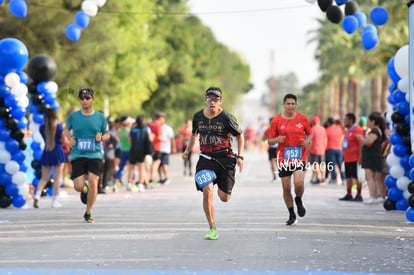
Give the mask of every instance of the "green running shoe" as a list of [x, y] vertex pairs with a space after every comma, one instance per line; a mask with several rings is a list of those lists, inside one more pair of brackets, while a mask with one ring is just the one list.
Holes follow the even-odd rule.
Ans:
[[209, 231], [204, 237], [205, 240], [217, 240], [219, 237], [218, 232], [216, 228], [212, 228], [214, 229], [210, 229]]

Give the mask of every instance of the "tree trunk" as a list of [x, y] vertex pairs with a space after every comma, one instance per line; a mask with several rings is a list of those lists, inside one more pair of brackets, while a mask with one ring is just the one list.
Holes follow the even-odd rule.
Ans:
[[387, 99], [389, 95], [389, 91], [388, 88], [391, 83], [391, 82], [388, 76], [387, 75], [383, 75], [382, 78], [382, 89], [381, 104], [381, 108], [382, 112], [386, 112], [388, 109], [388, 104], [389, 104]]
[[381, 112], [381, 105], [382, 91], [381, 87], [382, 81], [381, 76], [374, 76], [371, 80], [371, 112]]
[[360, 92], [359, 87], [359, 78], [355, 76], [350, 79], [348, 84], [349, 96], [348, 104], [350, 112], [357, 114], [359, 113]]
[[344, 79], [343, 78], [340, 82], [339, 93], [339, 114], [340, 118], [342, 118], [344, 117], [346, 112], [347, 112], [346, 106], [347, 96], [346, 98], [347, 85], [347, 81]]

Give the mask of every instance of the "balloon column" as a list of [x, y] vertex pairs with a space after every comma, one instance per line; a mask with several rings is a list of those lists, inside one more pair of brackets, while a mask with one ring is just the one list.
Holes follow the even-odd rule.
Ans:
[[44, 113], [49, 109], [53, 109], [58, 110], [60, 106], [56, 100], [56, 94], [58, 90], [58, 85], [52, 80], [56, 73], [56, 63], [50, 56], [43, 54], [38, 54], [31, 58], [28, 64], [28, 73], [32, 81], [29, 85], [30, 103], [28, 107], [28, 110], [30, 114], [30, 123], [29, 128], [32, 132], [33, 140], [30, 146], [33, 153], [33, 160], [31, 164], [34, 171], [34, 178], [32, 182], [35, 190], [41, 177], [41, 169], [40, 160], [43, 152], [44, 142], [39, 130], [44, 121]]
[[15, 16], [15, 17], [22, 18], [26, 17], [27, 13], [27, 5], [25, 0], [10, 0], [9, 6], [9, 10], [11, 14]]
[[395, 210], [406, 211], [406, 216], [408, 220], [414, 222], [414, 156], [411, 149], [410, 132], [410, 117], [409, 94], [409, 58], [408, 56], [409, 46], [405, 45], [399, 49], [395, 55], [388, 61], [387, 71], [388, 75], [392, 82], [389, 87], [389, 92], [388, 101], [390, 105], [390, 109], [387, 115], [387, 121], [392, 123], [394, 131], [390, 136], [391, 152], [386, 161], [390, 168], [389, 173], [385, 179], [385, 183], [388, 189], [387, 194], [387, 199], [384, 203], [384, 208], [388, 210]]
[[67, 25], [65, 32], [66, 36], [70, 41], [75, 42], [79, 40], [81, 36], [82, 29], [84, 29], [88, 26], [90, 21], [90, 17], [96, 16], [99, 8], [103, 6], [106, 2], [106, 0], [84, 0], [81, 5], [81, 11], [77, 12], [74, 17], [74, 23]]
[[25, 130], [27, 127], [27, 119], [25, 118], [26, 108], [28, 107], [27, 88], [27, 75], [22, 71], [26, 64], [29, 56], [26, 46], [20, 41], [14, 38], [5, 38], [0, 41], [0, 187], [0, 207], [6, 208], [12, 204], [15, 208], [20, 208], [24, 206], [26, 202], [26, 197], [29, 191], [26, 175], [27, 168], [24, 163], [25, 157], [24, 150], [26, 149], [26, 145], [23, 139], [25, 135]]
[[[388, 12], [384, 7], [378, 6], [371, 9], [369, 18], [373, 24], [367, 24], [367, 15], [364, 13], [358, 10], [357, 2], [352, 0], [318, 0], [317, 3], [322, 12], [325, 12], [328, 20], [333, 23], [342, 25], [342, 28], [346, 33], [351, 34], [355, 33], [359, 29], [361, 29], [361, 41], [362, 47], [366, 50], [372, 50], [378, 43], [378, 31], [376, 26], [381, 26], [386, 24], [388, 20]], [[312, 4], [317, 1], [307, 0], [305, 1]], [[341, 6], [343, 6], [343, 11], [341, 7]]]

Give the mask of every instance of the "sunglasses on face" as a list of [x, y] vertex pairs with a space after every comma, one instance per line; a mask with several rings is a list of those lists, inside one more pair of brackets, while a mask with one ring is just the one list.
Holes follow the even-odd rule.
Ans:
[[208, 102], [218, 102], [222, 99], [219, 97], [207, 97], [206, 100]]
[[81, 101], [84, 100], [89, 100], [93, 97], [88, 96], [84, 96], [79, 98]]

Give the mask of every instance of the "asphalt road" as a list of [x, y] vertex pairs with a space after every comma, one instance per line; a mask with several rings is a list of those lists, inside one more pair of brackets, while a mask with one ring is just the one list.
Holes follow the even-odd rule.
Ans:
[[313, 186], [307, 183], [304, 199], [308, 214], [294, 226], [285, 226], [288, 214], [282, 199], [280, 181], [272, 182], [266, 153], [255, 151], [245, 153], [245, 170], [237, 175], [237, 181], [231, 200], [224, 204], [215, 196], [217, 225], [221, 239], [215, 241], [202, 240], [208, 228], [202, 208], [202, 193], [196, 191], [192, 178], [183, 176], [182, 161], [179, 154], [171, 157], [171, 184], [154, 188], [142, 193], [131, 193], [122, 188], [120, 192], [99, 195], [93, 214], [95, 224], [86, 224], [82, 218], [84, 208], [79, 199], [79, 194], [67, 187], [62, 190], [68, 194], [60, 200], [64, 207], [57, 209], [50, 208], [50, 198], [41, 198], [39, 209], [33, 209], [30, 201], [28, 207], [21, 209], [0, 209], [0, 274], [385, 274], [414, 274], [414, 227], [412, 223], [408, 223], [403, 212], [394, 211], [386, 212], [381, 205], [366, 205], [355, 202], [342, 202], [337, 199], [344, 195], [345, 187], [338, 185]]

